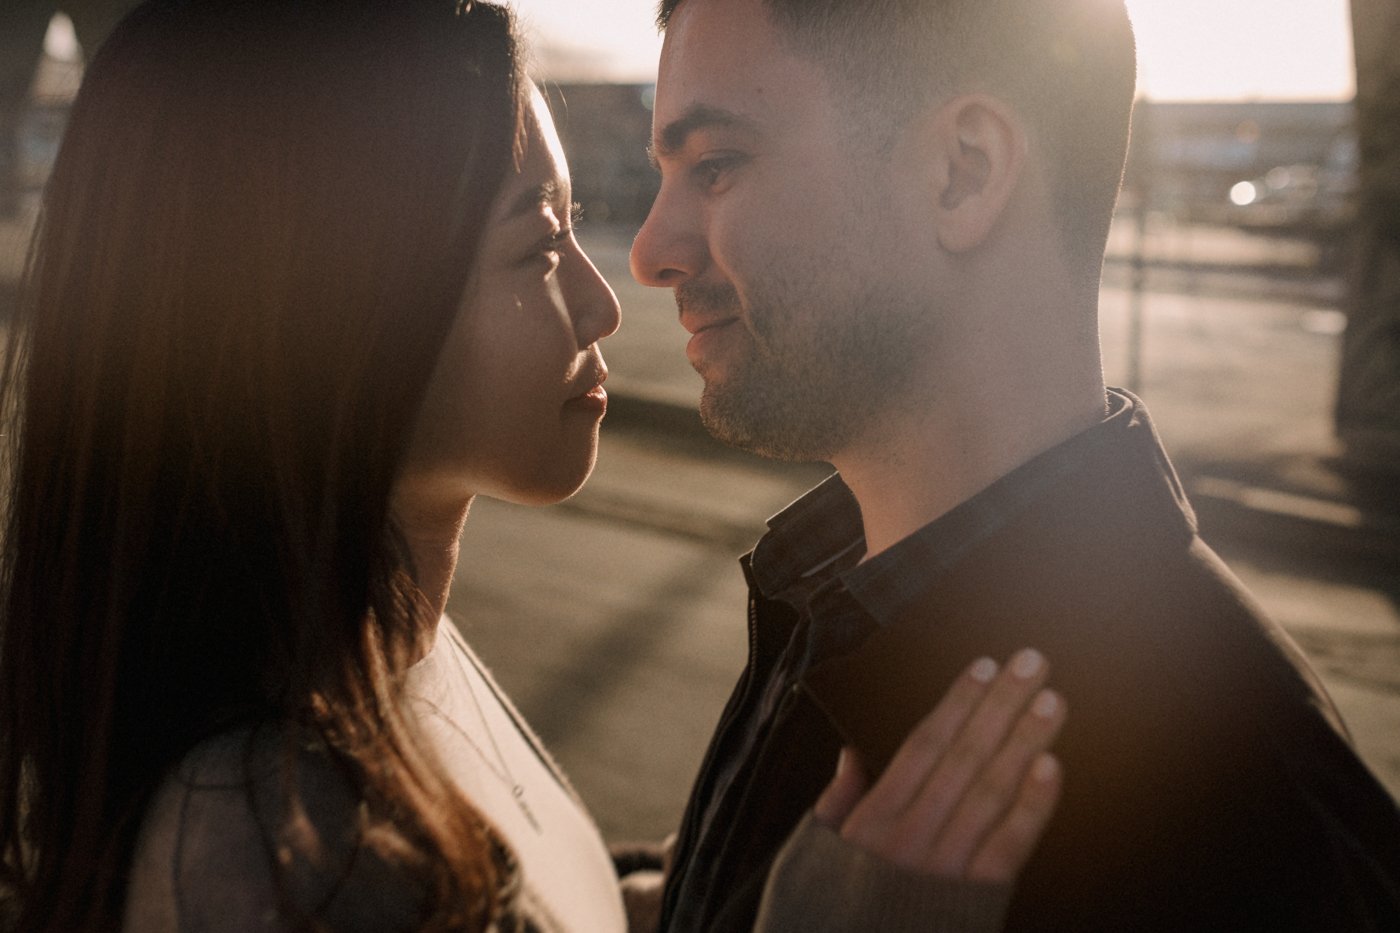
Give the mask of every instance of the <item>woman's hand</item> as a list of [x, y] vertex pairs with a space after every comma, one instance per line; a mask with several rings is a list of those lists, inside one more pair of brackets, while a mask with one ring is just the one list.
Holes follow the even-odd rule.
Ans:
[[815, 806], [815, 817], [838, 831], [845, 840], [904, 869], [933, 876], [1005, 883], [1013, 880], [1034, 849], [1058, 801], [1061, 784], [1060, 764], [1047, 750], [1065, 721], [1066, 703], [1058, 694], [1044, 688], [1049, 666], [1038, 652], [1028, 649], [1017, 653], [1000, 672], [994, 660], [984, 658], [971, 665], [937, 706], [911, 733], [872, 789], [853, 748], [843, 749], [834, 779]]

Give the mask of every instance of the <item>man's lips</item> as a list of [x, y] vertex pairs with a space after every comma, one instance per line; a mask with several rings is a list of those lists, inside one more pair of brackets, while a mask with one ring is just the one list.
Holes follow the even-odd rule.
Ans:
[[680, 325], [692, 335], [686, 347], [687, 356], [692, 366], [704, 375], [717, 361], [736, 352], [745, 331], [741, 301], [736, 289], [726, 284], [706, 284], [695, 282], [684, 282], [674, 290]]
[[736, 316], [724, 319], [706, 322], [692, 328], [686, 327], [692, 334], [686, 348], [687, 357], [693, 367], [700, 369], [708, 358], [715, 358], [723, 353], [723, 347], [728, 336], [733, 333], [740, 322]]
[[694, 336], [708, 331], [727, 326], [737, 321], [739, 317], [733, 316], [719, 319], [703, 320], [688, 319], [683, 316], [681, 320], [682, 327]]

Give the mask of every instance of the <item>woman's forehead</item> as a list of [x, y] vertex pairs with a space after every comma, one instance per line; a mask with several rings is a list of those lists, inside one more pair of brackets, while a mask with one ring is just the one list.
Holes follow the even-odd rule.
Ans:
[[524, 147], [518, 169], [508, 174], [499, 199], [499, 211], [503, 219], [537, 211], [541, 206], [548, 205], [561, 210], [566, 208], [570, 199], [570, 177], [561, 142], [544, 98], [535, 88], [523, 113]]

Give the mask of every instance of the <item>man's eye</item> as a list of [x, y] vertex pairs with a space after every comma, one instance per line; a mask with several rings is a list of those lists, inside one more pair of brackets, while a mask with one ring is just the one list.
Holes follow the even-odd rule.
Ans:
[[740, 156], [734, 155], [724, 155], [704, 159], [696, 163], [692, 170], [694, 178], [703, 187], [709, 189], [717, 187], [731, 170], [738, 166], [742, 160]]

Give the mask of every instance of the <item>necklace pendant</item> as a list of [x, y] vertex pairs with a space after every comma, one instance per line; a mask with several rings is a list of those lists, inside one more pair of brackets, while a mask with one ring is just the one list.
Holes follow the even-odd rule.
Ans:
[[534, 830], [538, 833], [542, 833], [542, 829], [535, 815], [524, 798], [524, 787], [516, 783], [512, 789], [518, 808]]

